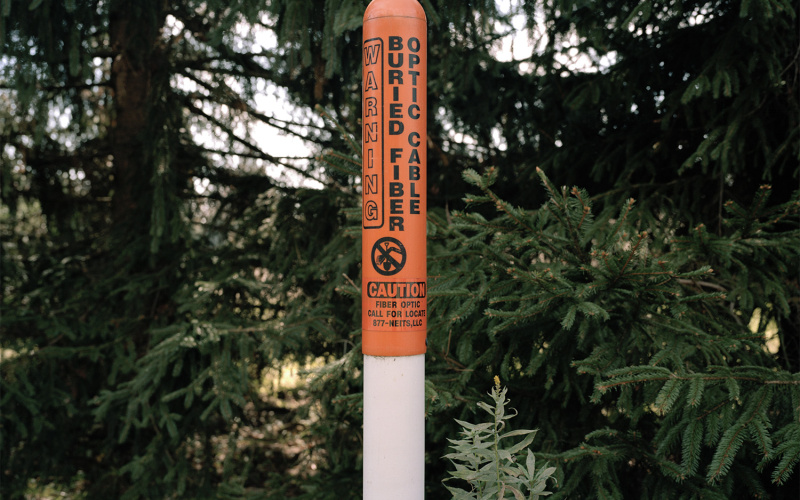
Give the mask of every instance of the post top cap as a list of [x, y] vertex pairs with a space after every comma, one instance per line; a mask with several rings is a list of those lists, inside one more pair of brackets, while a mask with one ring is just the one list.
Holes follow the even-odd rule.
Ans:
[[372, 0], [365, 11], [363, 20], [365, 22], [370, 19], [389, 17], [404, 17], [421, 19], [426, 21], [426, 16], [423, 8], [417, 0]]

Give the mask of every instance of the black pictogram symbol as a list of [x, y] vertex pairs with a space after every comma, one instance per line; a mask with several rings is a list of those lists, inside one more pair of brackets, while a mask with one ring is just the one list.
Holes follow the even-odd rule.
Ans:
[[405, 246], [398, 240], [391, 237], [384, 237], [377, 240], [372, 248], [371, 257], [373, 268], [380, 274], [386, 276], [390, 276], [399, 272], [405, 265], [407, 256]]

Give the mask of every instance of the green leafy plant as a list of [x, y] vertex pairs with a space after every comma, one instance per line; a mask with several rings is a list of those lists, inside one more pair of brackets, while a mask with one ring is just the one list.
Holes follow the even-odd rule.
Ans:
[[[493, 417], [491, 421], [475, 424], [459, 420], [455, 420], [462, 428], [463, 439], [449, 439], [453, 452], [444, 456], [454, 464], [456, 469], [443, 482], [455, 480], [464, 480], [470, 485], [469, 490], [447, 485], [446, 486], [456, 500], [465, 499], [502, 499], [509, 498], [534, 500], [552, 493], [545, 490], [548, 479], [552, 479], [556, 468], [545, 466], [536, 471], [536, 460], [533, 452], [529, 448], [537, 431], [525, 429], [506, 431], [507, 421], [517, 415], [515, 413], [506, 413], [506, 398], [507, 388], [501, 388], [499, 378], [495, 376], [495, 385], [490, 394], [493, 405], [480, 401], [477, 406]], [[523, 437], [520, 441], [508, 447], [502, 446], [501, 441], [514, 437]], [[524, 464], [519, 461], [521, 451], [528, 449]]]

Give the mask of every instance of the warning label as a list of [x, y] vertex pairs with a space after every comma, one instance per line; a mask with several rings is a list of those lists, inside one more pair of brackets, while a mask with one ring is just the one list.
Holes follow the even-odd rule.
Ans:
[[370, 298], [426, 298], [426, 282], [421, 281], [419, 282], [404, 282], [400, 283], [384, 282], [369, 282], [367, 286], [367, 293]]
[[365, 17], [363, 29], [362, 113], [363, 133], [362, 204], [362, 353], [374, 356], [407, 356], [424, 354], [426, 350], [427, 310], [427, 201], [426, 197], [427, 175], [427, 26], [416, 2], [404, 2], [414, 8], [411, 14]]
[[368, 283], [366, 288], [367, 294], [364, 303], [368, 321], [371, 330], [384, 331], [392, 331], [406, 329], [426, 329], [426, 316], [427, 310], [426, 293], [427, 283], [424, 281], [398, 282], [377, 281]]
[[424, 99], [425, 83], [423, 64], [422, 43], [418, 37], [388, 36], [387, 48], [381, 38], [372, 38], [364, 41], [363, 122], [364, 159], [363, 174], [363, 229], [384, 228], [385, 215], [388, 211], [388, 231], [395, 233], [409, 232], [409, 218], [424, 214], [424, 186], [423, 173], [425, 157], [426, 116]]
[[381, 228], [384, 224], [384, 147], [382, 138], [384, 134], [384, 120], [382, 120], [382, 112], [384, 105], [384, 87], [383, 82], [384, 68], [383, 42], [379, 37], [365, 41], [364, 46], [364, 65], [365, 69], [364, 84], [364, 92], [372, 95], [364, 97], [364, 135], [363, 205], [363, 227], [367, 229]]

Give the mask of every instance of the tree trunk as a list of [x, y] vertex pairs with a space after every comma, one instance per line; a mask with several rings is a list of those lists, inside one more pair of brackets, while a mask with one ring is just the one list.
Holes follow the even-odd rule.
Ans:
[[110, 43], [115, 56], [111, 69], [111, 80], [114, 91], [114, 116], [111, 129], [111, 149], [114, 160], [114, 194], [112, 202], [112, 212], [115, 224], [128, 221], [141, 206], [141, 188], [146, 186], [151, 176], [146, 140], [153, 79], [153, 67], [151, 59], [159, 29], [153, 21], [161, 16], [150, 13], [142, 14], [133, 10], [132, 3], [119, 2], [112, 9], [110, 20]]

